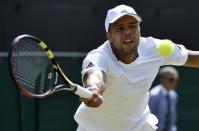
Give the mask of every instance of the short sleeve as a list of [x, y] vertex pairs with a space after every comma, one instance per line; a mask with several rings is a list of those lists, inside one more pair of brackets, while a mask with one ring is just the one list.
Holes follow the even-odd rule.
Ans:
[[[174, 45], [174, 50], [171, 55], [167, 56], [168, 57], [163, 57], [163, 63], [161, 64], [166, 65], [178, 65], [176, 66], [180, 65], [184, 65], [186, 63], [188, 56], [188, 52], [186, 48], [182, 45], [173, 43]], [[156, 44], [160, 44], [162, 40], [160, 40], [156, 39]]]
[[82, 66], [82, 75], [83, 77], [85, 73], [89, 70], [93, 69], [97, 69], [101, 70], [107, 74], [108, 72], [108, 62], [107, 58], [108, 59], [106, 55], [104, 54], [106, 53], [93, 51], [91, 52], [90, 52], [84, 60]]
[[164, 62], [163, 64], [166, 65], [184, 65], [186, 62], [188, 57], [188, 53], [185, 47], [182, 45], [175, 44], [174, 51], [169, 57], [165, 57]]

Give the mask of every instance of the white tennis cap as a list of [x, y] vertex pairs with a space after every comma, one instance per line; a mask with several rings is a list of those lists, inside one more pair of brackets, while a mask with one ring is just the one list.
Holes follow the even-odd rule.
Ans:
[[133, 17], [139, 21], [137, 22], [141, 22], [142, 20], [140, 16], [138, 15], [137, 14], [133, 8], [129, 6], [123, 5], [118, 5], [120, 6], [116, 6], [116, 7], [109, 10], [108, 10], [105, 22], [105, 28], [107, 33], [108, 31], [109, 26], [112, 22], [113, 23], [120, 18], [125, 15], [128, 15]]

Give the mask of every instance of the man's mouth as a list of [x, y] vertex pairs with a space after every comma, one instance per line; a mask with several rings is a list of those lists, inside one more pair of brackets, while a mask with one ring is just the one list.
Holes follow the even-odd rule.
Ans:
[[125, 40], [124, 39], [123, 44], [132, 44], [133, 42], [133, 40], [129, 39]]

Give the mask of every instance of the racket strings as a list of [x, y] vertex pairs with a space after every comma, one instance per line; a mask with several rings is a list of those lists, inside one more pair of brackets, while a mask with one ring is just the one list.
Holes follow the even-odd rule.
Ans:
[[14, 73], [16, 77], [16, 80], [29, 92], [33, 94], [42, 94], [46, 92], [52, 88], [54, 84], [55, 75], [53, 72], [52, 63], [48, 59], [45, 51], [40, 48], [35, 40], [31, 39], [26, 39], [24, 38], [19, 41], [16, 45], [13, 55], [14, 61], [13, 59], [12, 65], [14, 69]]

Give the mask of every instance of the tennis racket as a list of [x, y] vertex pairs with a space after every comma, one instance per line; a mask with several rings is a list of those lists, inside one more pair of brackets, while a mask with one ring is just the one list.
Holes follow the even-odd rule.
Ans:
[[[29, 35], [20, 35], [13, 40], [11, 47], [9, 51], [9, 68], [11, 76], [14, 82], [22, 94], [23, 94], [29, 97], [43, 98], [56, 92], [66, 90], [72, 92], [77, 95], [86, 98], [91, 98], [92, 96], [92, 92], [77, 84], [76, 84], [69, 80], [69, 78], [65, 75], [60, 67], [57, 63], [53, 53], [47, 46], [46, 44], [39, 39], [33, 36]], [[58, 84], [58, 79], [61, 79], [62, 83]]]

